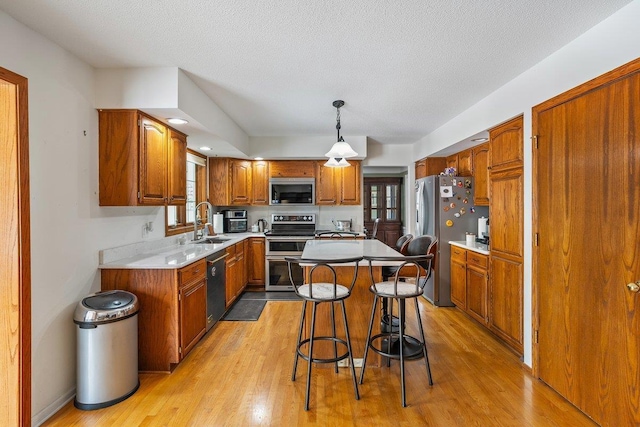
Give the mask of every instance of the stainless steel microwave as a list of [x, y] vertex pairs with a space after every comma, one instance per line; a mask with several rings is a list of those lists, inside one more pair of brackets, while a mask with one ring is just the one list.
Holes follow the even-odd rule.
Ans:
[[315, 178], [272, 178], [269, 182], [270, 205], [315, 205]]

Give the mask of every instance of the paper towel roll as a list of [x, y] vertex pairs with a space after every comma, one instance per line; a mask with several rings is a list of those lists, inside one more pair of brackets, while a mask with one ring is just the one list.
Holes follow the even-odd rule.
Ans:
[[478, 218], [478, 236], [480, 237], [484, 237], [484, 235], [488, 233], [487, 222], [488, 222], [488, 218], [486, 218], [482, 216], [483, 217]]
[[213, 217], [213, 223], [214, 233], [218, 234], [223, 233], [223, 214], [214, 214]]

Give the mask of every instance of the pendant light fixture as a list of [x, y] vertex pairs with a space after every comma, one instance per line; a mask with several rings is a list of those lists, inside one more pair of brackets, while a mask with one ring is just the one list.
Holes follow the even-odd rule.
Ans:
[[345, 160], [348, 158], [357, 156], [357, 154], [343, 138], [340, 134], [341, 125], [340, 120], [340, 108], [344, 105], [344, 101], [340, 100], [335, 100], [332, 105], [337, 109], [337, 122], [336, 126], [337, 132], [337, 142], [332, 147], [330, 151], [324, 155], [330, 159], [325, 164], [325, 166], [332, 167], [345, 167], [351, 165]]

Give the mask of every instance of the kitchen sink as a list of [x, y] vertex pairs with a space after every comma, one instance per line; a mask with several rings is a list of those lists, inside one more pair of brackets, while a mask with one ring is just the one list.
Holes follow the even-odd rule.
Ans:
[[217, 244], [226, 242], [230, 240], [229, 238], [211, 237], [209, 237], [195, 242], [193, 243], [200, 244]]

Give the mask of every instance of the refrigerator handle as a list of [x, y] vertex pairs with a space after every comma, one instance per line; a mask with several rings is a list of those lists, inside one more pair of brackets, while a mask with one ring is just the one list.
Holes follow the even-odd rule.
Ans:
[[425, 233], [422, 231], [424, 230], [425, 222], [424, 213], [425, 209], [424, 203], [425, 199], [424, 194], [424, 182], [420, 181], [417, 186], [416, 196], [417, 202], [417, 222], [416, 220], [417, 225], [416, 234], [419, 236]]

